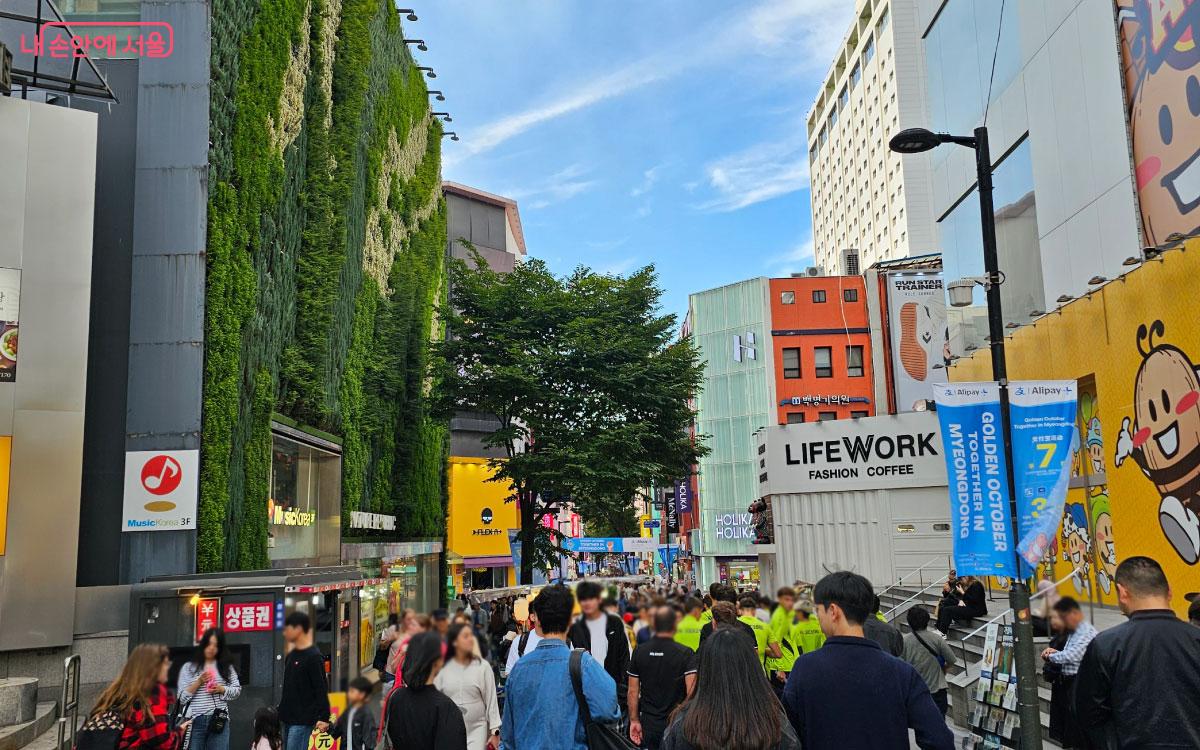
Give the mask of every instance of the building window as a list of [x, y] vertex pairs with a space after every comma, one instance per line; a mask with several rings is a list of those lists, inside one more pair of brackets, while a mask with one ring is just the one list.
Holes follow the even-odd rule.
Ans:
[[812, 290], [812, 303], [826, 303], [826, 293], [824, 289]]
[[837, 412], [823, 411], [819, 413], [819, 417], [818, 421], [822, 422], [827, 421], [833, 421], [837, 419]]
[[[858, 289], [845, 289], [843, 292], [843, 297], [845, 302], [858, 302]], [[857, 268], [850, 273], [857, 274]], [[855, 258], [854, 265], [857, 266], [857, 258]]]
[[781, 304], [789, 305], [794, 304], [795, 298], [795, 291], [782, 291], [781, 294]]
[[805, 414], [802, 412], [788, 412], [786, 415], [786, 424], [801, 424], [805, 423]]
[[851, 412], [851, 417], [855, 419], [868, 417], [869, 413], [866, 411], [860, 411], [856, 410]]
[[839, 95], [838, 99], [838, 103], [839, 109], [845, 108], [848, 103], [848, 87], [843, 86]]
[[783, 375], [785, 379], [797, 379], [801, 377], [800, 348], [785, 348], [782, 350], [783, 368]]
[[877, 33], [882, 33], [889, 26], [890, 16], [889, 9], [885, 6], [876, 27]]
[[814, 351], [815, 377], [819, 378], [833, 378], [832, 355], [832, 347], [817, 347]]
[[864, 374], [863, 353], [863, 346], [859, 345], [846, 346], [847, 366], [847, 374], [851, 377], [860, 377]]
[[861, 78], [861, 66], [856, 63], [852, 70], [850, 76], [850, 84], [852, 88], [860, 82]]
[[864, 65], [872, 60], [874, 55], [874, 41], [873, 37], [868, 37], [866, 41], [862, 56]]

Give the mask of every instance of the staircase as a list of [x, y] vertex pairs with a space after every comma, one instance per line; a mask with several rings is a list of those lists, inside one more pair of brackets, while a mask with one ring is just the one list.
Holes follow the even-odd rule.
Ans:
[[38, 682], [37, 678], [16, 677], [0, 679], [0, 750], [17, 750], [30, 744], [56, 726], [58, 703], [54, 702], [37, 702]]
[[[971, 634], [1008, 608], [1007, 598], [988, 601], [989, 615], [974, 619], [968, 623], [954, 623], [946, 640], [959, 662], [947, 672], [951, 720], [961, 727], [968, 728], [972, 689], [979, 677], [984, 647], [985, 631]], [[941, 585], [924, 590], [918, 584], [894, 586], [880, 594], [881, 610], [890, 621], [903, 632], [910, 632], [904, 617], [907, 610], [918, 604], [925, 607], [932, 615], [941, 595]], [[1038, 673], [1038, 689], [1043, 737], [1048, 740], [1050, 685], [1043, 680], [1040, 669]], [[1035, 648], [1039, 652], [1049, 644], [1049, 637], [1035, 637]], [[1011, 616], [996, 622], [1012, 623]], [[1007, 745], [1015, 747], [1015, 741], [1004, 740]]]

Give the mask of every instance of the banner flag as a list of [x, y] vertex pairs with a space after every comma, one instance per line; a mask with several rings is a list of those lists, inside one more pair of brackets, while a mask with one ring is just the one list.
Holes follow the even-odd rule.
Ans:
[[1001, 426], [998, 384], [993, 382], [940, 384], [933, 387], [947, 468], [956, 572], [960, 575], [1013, 576], [1017, 574], [1013, 545], [1005, 450]]
[[1053, 541], [1064, 511], [1074, 454], [1078, 447], [1078, 433], [1075, 425], [1078, 389], [1075, 381], [1023, 381], [1010, 384], [1014, 478], [1019, 518], [1019, 553], [1029, 567], [1022, 565], [1021, 577], [1028, 577]]

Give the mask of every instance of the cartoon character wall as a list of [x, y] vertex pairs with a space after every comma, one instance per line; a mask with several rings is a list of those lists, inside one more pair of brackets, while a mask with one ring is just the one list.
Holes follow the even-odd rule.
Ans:
[[[1080, 453], [1076, 457], [1076, 487], [1070, 491], [1059, 536], [1039, 567], [1039, 574], [1063, 578], [1074, 568], [1083, 569], [1082, 577], [1064, 584], [1065, 593], [1115, 604], [1114, 570], [1121, 559], [1141, 554], [1159, 560], [1178, 593], [1200, 590], [1200, 378], [1200, 320], [1194, 315], [1195, 279], [1200, 277], [1200, 240], [1189, 240], [1185, 245], [1131, 270], [1128, 274], [1014, 332], [1005, 346], [1011, 378], [1076, 378], [1079, 382]], [[988, 380], [991, 360], [983, 351], [957, 362], [950, 371], [952, 381]], [[1182, 612], [1187, 603], [1177, 596], [1175, 604]]]
[[1200, 227], [1200, 49], [1200, 4], [1191, 0], [1114, 0], [1119, 24], [1122, 60], [1140, 206], [1147, 245], [1162, 245], [1173, 232], [1188, 235]]

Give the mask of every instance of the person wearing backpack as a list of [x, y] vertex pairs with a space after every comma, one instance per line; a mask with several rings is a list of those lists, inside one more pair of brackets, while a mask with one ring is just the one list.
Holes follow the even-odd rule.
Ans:
[[957, 664], [954, 653], [939, 632], [927, 630], [932, 616], [922, 606], [915, 606], [907, 611], [906, 618], [911, 631], [903, 636], [904, 647], [903, 659], [914, 667], [926, 683], [935, 703], [944, 717], [948, 710], [948, 684], [944, 672]]
[[120, 674], [101, 694], [76, 738], [76, 750], [176, 750], [192, 722], [188, 719], [177, 728], [170, 726], [171, 702], [166, 685], [170, 664], [168, 649], [161, 644], [140, 644], [131, 652]]
[[537, 618], [531, 604], [525, 632], [520, 635], [514, 643], [510, 644], [505, 667], [505, 675], [510, 675], [519, 659], [536, 648], [541, 639], [537, 631]]

